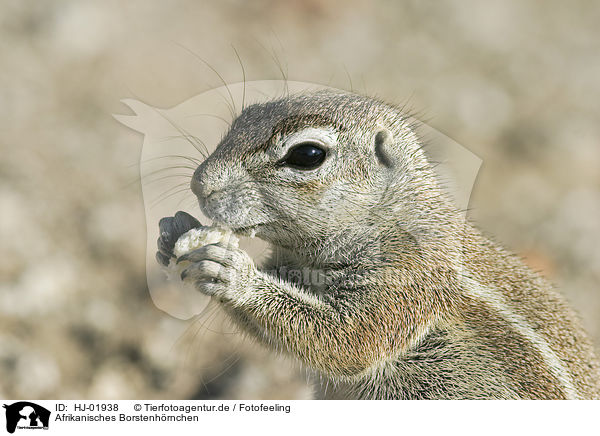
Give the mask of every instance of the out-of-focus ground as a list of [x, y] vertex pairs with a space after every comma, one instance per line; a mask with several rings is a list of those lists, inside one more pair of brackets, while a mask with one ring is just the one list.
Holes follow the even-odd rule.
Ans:
[[422, 110], [431, 125], [478, 155], [484, 161], [471, 200], [471, 217], [488, 233], [525, 257], [530, 264], [551, 278], [577, 309], [598, 347], [600, 343], [600, 84], [600, 7], [593, 2], [532, 1], [376, 2], [306, 0], [289, 3], [270, 1], [170, 2], [77, 0], [46, 2], [6, 1], [0, 5], [0, 397], [27, 398], [309, 398], [312, 392], [300, 370], [237, 335], [216, 310], [198, 322], [176, 320], [155, 308], [147, 295], [145, 271], [145, 220], [137, 169], [142, 137], [113, 120], [111, 113], [128, 113], [118, 100], [133, 96], [157, 107], [170, 107], [202, 91], [222, 85], [213, 72], [182, 47], [187, 47], [209, 62], [229, 83], [242, 80], [232, 43], [240, 53], [248, 80], [281, 79], [274, 53], [291, 79], [349, 89], [349, 77], [355, 89]]

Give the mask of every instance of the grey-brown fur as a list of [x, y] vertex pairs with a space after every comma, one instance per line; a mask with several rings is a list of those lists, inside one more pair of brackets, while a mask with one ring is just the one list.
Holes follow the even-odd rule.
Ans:
[[[234, 122], [214, 153], [196, 170], [191, 186], [204, 213], [216, 223], [243, 233], [254, 227], [259, 237], [273, 244], [271, 262], [258, 269], [243, 251], [221, 246], [205, 247], [193, 253], [185, 279], [194, 281], [199, 290], [218, 299], [234, 321], [252, 336], [273, 349], [286, 352], [322, 375], [329, 397], [405, 399], [504, 398], [600, 398], [600, 369], [591, 344], [572, 311], [546, 281], [529, 270], [520, 260], [502, 249], [465, 221], [443, 193], [415, 134], [401, 110], [376, 100], [348, 93], [327, 91], [294, 96], [246, 108]], [[325, 140], [332, 143], [323, 166], [311, 171], [294, 170], [280, 165], [287, 139], [308, 128], [323, 130]], [[300, 279], [289, 271], [313, 274], [311, 280]]]

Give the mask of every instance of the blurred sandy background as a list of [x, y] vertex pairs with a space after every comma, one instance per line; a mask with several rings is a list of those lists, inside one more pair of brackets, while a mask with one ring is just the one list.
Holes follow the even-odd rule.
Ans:
[[483, 228], [551, 278], [579, 311], [596, 344], [600, 345], [600, 116], [600, 6], [591, 2], [531, 1], [377, 2], [304, 0], [291, 3], [268, 1], [101, 1], [26, 2], [15, 0], [0, 4], [0, 396], [7, 398], [308, 398], [312, 392], [300, 370], [236, 335], [216, 311], [198, 322], [178, 321], [155, 308], [148, 297], [145, 274], [145, 220], [137, 169], [142, 137], [113, 120], [111, 113], [128, 113], [118, 100], [132, 96], [159, 107], [168, 107], [221, 84], [212, 72], [179, 45], [186, 46], [208, 61], [229, 83], [242, 80], [232, 43], [240, 53], [248, 80], [281, 78], [274, 52], [291, 79], [349, 89], [349, 75], [356, 89], [423, 110], [431, 125], [481, 157], [483, 162], [471, 201], [471, 216]]

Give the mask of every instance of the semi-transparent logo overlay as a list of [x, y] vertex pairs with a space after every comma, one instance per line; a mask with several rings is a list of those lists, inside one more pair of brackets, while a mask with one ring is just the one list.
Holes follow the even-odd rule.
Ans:
[[[125, 125], [143, 134], [143, 145], [140, 162], [140, 172], [146, 219], [147, 233], [146, 268], [148, 286], [152, 300], [158, 308], [179, 319], [188, 319], [203, 312], [211, 298], [176, 280], [167, 280], [167, 276], [155, 257], [159, 235], [159, 220], [164, 217], [172, 217], [178, 211], [185, 211], [199, 220], [202, 225], [211, 225], [210, 220], [203, 215], [190, 188], [190, 183], [193, 172], [206, 156], [213, 152], [228, 129], [232, 120], [240, 113], [242, 106], [271, 100], [288, 95], [319, 90], [332, 89], [324, 86], [300, 82], [274, 80], [230, 84], [195, 96], [171, 108], [166, 109], [154, 107], [133, 99], [122, 100], [136, 115], [115, 115], [116, 119]], [[425, 150], [443, 187], [452, 198], [458, 210], [467, 211], [472, 188], [482, 161], [467, 149], [424, 123], [414, 120], [418, 124], [417, 133], [427, 144]], [[269, 252], [268, 244], [257, 238], [245, 238], [240, 238], [240, 246], [259, 264]], [[311, 286], [311, 280], [317, 280], [319, 286], [323, 278], [313, 271], [285, 271], [297, 283]]]

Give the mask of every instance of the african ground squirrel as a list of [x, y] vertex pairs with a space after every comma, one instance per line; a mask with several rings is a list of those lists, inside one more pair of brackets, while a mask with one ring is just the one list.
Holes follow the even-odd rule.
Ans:
[[[600, 370], [593, 348], [572, 310], [547, 282], [468, 223], [443, 192], [408, 119], [400, 109], [371, 98], [343, 92], [322, 91], [290, 96], [248, 107], [235, 119], [214, 153], [196, 169], [190, 186], [205, 214], [217, 224], [240, 234], [253, 233], [271, 244], [273, 251], [269, 263], [258, 268], [244, 251], [224, 243], [207, 245], [184, 256], [192, 264], [181, 274], [205, 294], [213, 296], [243, 330], [271, 348], [291, 355], [328, 380], [330, 397], [377, 399], [463, 399], [494, 398], [581, 399], [600, 398]], [[174, 217], [161, 220], [158, 259], [164, 264], [172, 255], [173, 242], [184, 232], [200, 223], [181, 211]]]

